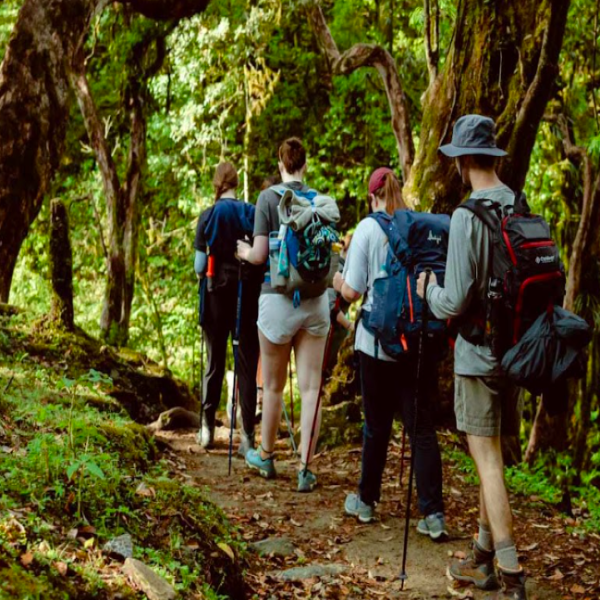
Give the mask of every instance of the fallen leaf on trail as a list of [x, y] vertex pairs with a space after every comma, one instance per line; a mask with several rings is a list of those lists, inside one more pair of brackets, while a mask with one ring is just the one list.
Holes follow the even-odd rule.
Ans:
[[34, 560], [34, 555], [30, 552], [26, 552], [20, 557], [20, 561], [22, 565], [26, 567], [30, 565], [31, 565]]
[[95, 543], [95, 538], [88, 538], [84, 543], [84, 548], [89, 549], [93, 547]]
[[65, 562], [59, 561], [54, 563], [55, 568], [56, 568], [61, 576], [66, 576], [68, 572], [68, 566]]
[[156, 496], [156, 492], [153, 488], [148, 486], [143, 482], [141, 482], [136, 489], [135, 494], [142, 497], [149, 497], [153, 498]]
[[472, 590], [459, 590], [455, 589], [450, 586], [448, 586], [447, 590], [451, 596], [459, 599], [460, 600], [472, 599], [474, 596]]
[[533, 551], [534, 549], [538, 548], [539, 544], [537, 543], [533, 543], [529, 545], [523, 548], [522, 547], [522, 551], [527, 552]]
[[574, 584], [570, 589], [571, 593], [578, 594], [583, 594], [586, 592], [585, 588], [578, 584]]
[[290, 521], [294, 526], [298, 527], [302, 527], [304, 525], [301, 523], [296, 521], [292, 518], [291, 517]]
[[455, 551], [453, 555], [456, 558], [460, 560], [465, 560], [467, 557], [466, 553], [463, 551], [462, 551], [458, 550], [460, 551]]
[[230, 546], [223, 542], [218, 542], [218, 546], [223, 552], [229, 556], [232, 561], [234, 561], [235, 560], [235, 556], [233, 551]]
[[78, 529], [76, 528], [72, 528], [67, 534], [67, 538], [70, 539], [74, 540], [77, 538], [78, 534]]
[[382, 523], [380, 523], [381, 528], [385, 530], [390, 530], [391, 528], [391, 527], [386, 525]]
[[557, 581], [564, 579], [564, 574], [558, 569], [556, 569], [553, 575], [547, 577], [548, 580]]

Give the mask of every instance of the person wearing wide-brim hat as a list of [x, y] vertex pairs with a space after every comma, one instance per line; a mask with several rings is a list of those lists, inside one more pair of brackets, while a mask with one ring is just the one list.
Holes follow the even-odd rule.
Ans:
[[[472, 584], [481, 589], [503, 588], [487, 598], [495, 600], [526, 600], [525, 577], [519, 564], [513, 536], [512, 515], [503, 475], [503, 462], [501, 448], [501, 435], [518, 435], [521, 409], [520, 391], [501, 375], [498, 362], [485, 342], [480, 323], [485, 322], [485, 301], [488, 290], [491, 241], [492, 231], [470, 210], [455, 210], [451, 221], [448, 258], [444, 287], [437, 285], [434, 274], [427, 289], [427, 301], [436, 318], [459, 318], [460, 328], [455, 347], [455, 410], [458, 429], [466, 433], [470, 451], [477, 467], [481, 483], [480, 494], [479, 532], [473, 541], [472, 551], [468, 558], [450, 565], [450, 573], [455, 579]], [[455, 122], [451, 143], [439, 147], [441, 154], [454, 159], [463, 182], [472, 188], [471, 198], [486, 199], [497, 203], [500, 211], [510, 210], [515, 201], [515, 193], [499, 179], [496, 170], [496, 161], [507, 153], [496, 146], [495, 123], [491, 118], [478, 115], [465, 115]], [[418, 293], [423, 296], [425, 286], [423, 273], [418, 284]], [[494, 568], [494, 557], [498, 567], [497, 575]]]

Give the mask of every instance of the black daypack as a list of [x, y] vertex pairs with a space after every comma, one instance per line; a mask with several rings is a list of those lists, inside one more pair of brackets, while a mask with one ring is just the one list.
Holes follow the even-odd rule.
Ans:
[[500, 203], [486, 199], [470, 199], [459, 207], [473, 212], [492, 232], [488, 286], [486, 298], [476, 308], [476, 316], [458, 326], [461, 336], [471, 343], [488, 346], [496, 358], [501, 359], [505, 352], [517, 343], [532, 324], [545, 311], [551, 311], [553, 306], [562, 303], [565, 286], [565, 273], [558, 249], [551, 236], [549, 225], [542, 216], [532, 214], [523, 193], [516, 193], [514, 205], [503, 207]]

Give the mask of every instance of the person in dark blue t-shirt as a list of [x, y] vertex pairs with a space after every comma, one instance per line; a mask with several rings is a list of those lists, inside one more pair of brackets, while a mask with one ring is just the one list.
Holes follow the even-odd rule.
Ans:
[[236, 256], [236, 242], [252, 234], [254, 225], [254, 206], [237, 200], [238, 175], [234, 167], [228, 162], [218, 164], [213, 181], [215, 189], [215, 204], [201, 213], [198, 222], [195, 241], [195, 270], [202, 283], [201, 287], [203, 298], [200, 322], [204, 332], [207, 348], [207, 367], [203, 379], [203, 406], [201, 427], [198, 436], [198, 441], [203, 448], [210, 448], [214, 441], [215, 415], [220, 401], [225, 369], [228, 337], [235, 333], [239, 276], [242, 272], [242, 297], [239, 348], [237, 364], [240, 402], [243, 422], [241, 445], [238, 451], [242, 456], [254, 446], [254, 432], [257, 396], [256, 377], [259, 352], [258, 335], [256, 327], [262, 271], [250, 265], [240, 263]]

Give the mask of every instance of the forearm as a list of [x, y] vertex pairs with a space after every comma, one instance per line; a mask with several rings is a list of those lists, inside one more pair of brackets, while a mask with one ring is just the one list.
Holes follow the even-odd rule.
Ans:
[[196, 250], [195, 253], [194, 265], [194, 269], [197, 275], [202, 275], [206, 268], [207, 260], [207, 256], [205, 252], [200, 251]]
[[434, 315], [439, 319], [448, 319], [460, 316], [468, 308], [470, 293], [463, 293], [459, 294], [453, 289], [449, 289], [436, 285], [430, 285], [427, 289], [427, 301]]
[[341, 293], [343, 297], [347, 302], [352, 303], [360, 299], [362, 295], [346, 283], [344, 282], [341, 289]]

